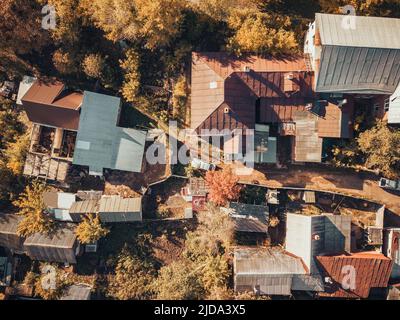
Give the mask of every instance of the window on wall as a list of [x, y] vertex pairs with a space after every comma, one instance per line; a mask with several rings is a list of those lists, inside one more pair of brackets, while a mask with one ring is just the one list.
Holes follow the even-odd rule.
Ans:
[[388, 99], [385, 99], [384, 104], [384, 108], [385, 112], [388, 112], [389, 110], [390, 102], [390, 98], [386, 98]]
[[375, 113], [378, 113], [380, 109], [380, 104], [379, 103], [375, 103], [373, 107]]

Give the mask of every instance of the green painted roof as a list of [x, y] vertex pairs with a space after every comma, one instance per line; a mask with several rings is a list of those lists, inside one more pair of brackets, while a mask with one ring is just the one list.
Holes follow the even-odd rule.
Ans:
[[89, 166], [89, 170], [93, 173], [102, 174], [104, 168], [134, 172], [141, 172], [144, 151], [146, 132], [132, 129], [117, 127], [117, 124], [121, 103], [119, 98], [101, 94], [85, 91], [82, 106], [75, 150], [73, 164], [80, 165]]

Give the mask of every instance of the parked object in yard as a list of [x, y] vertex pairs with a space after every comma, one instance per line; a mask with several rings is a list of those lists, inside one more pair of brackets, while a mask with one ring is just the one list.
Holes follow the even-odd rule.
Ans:
[[216, 169], [216, 165], [214, 164], [205, 162], [200, 159], [196, 158], [193, 158], [191, 162], [192, 167], [196, 169], [201, 169], [207, 171], [213, 171]]
[[199, 178], [191, 177], [187, 186], [181, 189], [181, 194], [185, 201], [192, 203], [192, 207], [193, 211], [200, 211], [205, 209], [205, 205], [207, 200], [207, 195], [209, 191], [208, 186], [203, 178]]
[[400, 181], [397, 181], [384, 178], [381, 178], [379, 182], [379, 186], [382, 188], [387, 189], [396, 190], [400, 191]]
[[1, 85], [0, 90], [0, 96], [2, 96], [6, 98], [11, 98], [15, 92], [16, 86], [14, 82], [10, 81], [6, 81]]

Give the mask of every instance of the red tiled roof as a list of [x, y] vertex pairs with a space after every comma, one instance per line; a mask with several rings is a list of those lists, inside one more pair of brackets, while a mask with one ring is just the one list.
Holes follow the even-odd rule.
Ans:
[[68, 129], [77, 130], [79, 122], [79, 109], [82, 102], [83, 96], [81, 93], [65, 90], [65, 85], [57, 80], [50, 83], [45, 83], [40, 81], [36, 81], [21, 100], [30, 121], [41, 124]]
[[[320, 296], [326, 297], [345, 298], [368, 298], [371, 288], [383, 288], [387, 287], [392, 269], [392, 260], [386, 257], [382, 254], [366, 252], [368, 253], [358, 253], [350, 255], [330, 256], [317, 256], [316, 258], [322, 273], [323, 277], [331, 277], [333, 284], [328, 287], [324, 293], [320, 293]], [[342, 288], [342, 282], [348, 274], [345, 269], [342, 268], [346, 266], [352, 266], [355, 270], [355, 289], [350, 289], [346, 290]]]

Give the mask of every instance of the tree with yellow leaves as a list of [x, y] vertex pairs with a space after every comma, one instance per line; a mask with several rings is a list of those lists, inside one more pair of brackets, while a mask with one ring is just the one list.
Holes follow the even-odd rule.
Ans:
[[122, 89], [122, 93], [124, 98], [129, 102], [133, 102], [137, 96], [139, 92], [140, 86], [140, 81], [141, 77], [139, 69], [140, 65], [140, 56], [134, 49], [130, 49], [126, 52], [126, 56], [124, 60], [120, 61], [120, 67], [125, 71], [124, 81]]
[[51, 217], [46, 211], [46, 207], [43, 200], [43, 193], [48, 189], [45, 185], [36, 181], [31, 184], [33, 185], [28, 185], [25, 190], [20, 196], [19, 199], [13, 202], [14, 205], [19, 208], [18, 214], [23, 216], [22, 220], [19, 224], [17, 230], [18, 235], [26, 237], [35, 233], [48, 234], [53, 229], [54, 223]]
[[105, 31], [109, 39], [116, 42], [122, 40], [144, 40], [147, 48], [152, 49], [164, 46], [170, 43], [175, 36], [179, 34], [180, 30], [180, 25], [183, 19], [183, 11], [186, 6], [186, 0], [155, 0], [151, 1], [145, 0], [134, 0], [130, 1], [120, 0], [95, 0], [93, 1], [86, 1], [87, 10], [97, 27]]
[[86, 244], [93, 243], [99, 240], [104, 237], [109, 233], [109, 229], [103, 227], [97, 214], [88, 214], [83, 217], [83, 221], [77, 226], [76, 230], [76, 234], [78, 239], [82, 244]]
[[228, 41], [228, 49], [239, 55], [244, 53], [267, 54], [275, 55], [292, 53], [297, 51], [298, 45], [294, 32], [290, 30], [291, 21], [288, 17], [274, 16], [252, 9], [233, 9], [228, 19], [228, 26], [233, 30], [234, 34]]

